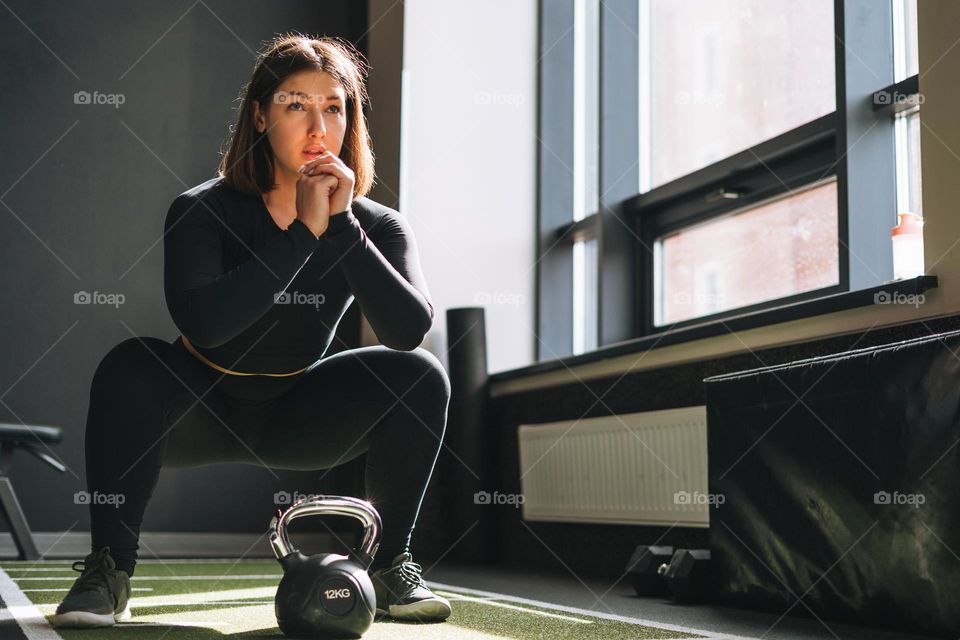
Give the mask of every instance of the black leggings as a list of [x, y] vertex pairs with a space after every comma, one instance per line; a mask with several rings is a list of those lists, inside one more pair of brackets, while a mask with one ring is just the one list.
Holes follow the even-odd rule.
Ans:
[[[137, 337], [120, 342], [102, 360], [93, 377], [85, 440], [88, 492], [101, 494], [90, 502], [92, 550], [109, 546], [118, 567], [132, 575], [136, 564], [140, 528], [146, 506], [154, 491], [161, 467], [192, 467], [221, 463], [242, 463], [277, 469], [304, 470], [329, 469], [366, 453], [365, 498], [372, 502], [382, 518], [383, 532], [374, 567], [384, 566], [407, 548], [445, 432], [450, 390], [449, 378], [439, 361], [428, 350], [396, 351], [379, 345], [349, 350], [326, 357], [308, 371], [291, 377], [241, 376], [222, 374], [201, 362], [177, 339], [170, 343], [157, 338]], [[102, 496], [123, 495], [120, 507]]]

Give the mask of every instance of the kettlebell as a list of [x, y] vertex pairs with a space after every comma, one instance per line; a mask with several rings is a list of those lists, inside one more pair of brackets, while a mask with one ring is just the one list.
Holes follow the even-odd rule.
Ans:
[[[382, 526], [379, 514], [369, 502], [351, 497], [329, 496], [314, 496], [297, 502], [271, 519], [269, 534], [270, 544], [284, 572], [275, 597], [275, 611], [279, 627], [284, 634], [296, 638], [360, 638], [373, 622], [376, 608], [376, 598], [373, 584], [367, 572], [379, 545]], [[328, 553], [306, 556], [291, 545], [287, 532], [288, 523], [298, 518], [316, 515], [343, 515], [355, 517], [363, 523], [364, 529], [361, 545], [347, 555]]]

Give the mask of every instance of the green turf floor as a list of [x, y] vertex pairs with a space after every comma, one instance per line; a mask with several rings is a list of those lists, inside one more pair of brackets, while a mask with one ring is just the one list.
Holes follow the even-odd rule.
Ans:
[[[281, 576], [279, 565], [271, 559], [235, 562], [140, 562], [131, 583], [133, 620], [110, 628], [86, 630], [57, 629], [63, 639], [99, 640], [103, 638], [129, 638], [139, 640], [187, 640], [228, 636], [243, 638], [282, 638], [273, 611], [273, 597]], [[362, 637], [372, 639], [412, 639], [479, 640], [496, 638], [537, 639], [628, 639], [701, 637], [672, 631], [510, 601], [506, 599], [472, 595], [452, 589], [436, 588], [437, 592], [451, 600], [454, 612], [447, 621], [439, 623], [414, 623], [394, 621], [388, 618], [377, 620]], [[79, 573], [71, 570], [69, 562], [2, 562], [0, 567], [48, 620]]]

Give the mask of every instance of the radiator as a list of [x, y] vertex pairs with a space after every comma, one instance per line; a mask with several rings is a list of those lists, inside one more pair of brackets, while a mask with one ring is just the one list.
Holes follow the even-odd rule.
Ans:
[[707, 469], [706, 416], [705, 405], [682, 408], [539, 424], [522, 425], [518, 428], [523, 518], [530, 521], [554, 521], [707, 527], [709, 523], [709, 505]]

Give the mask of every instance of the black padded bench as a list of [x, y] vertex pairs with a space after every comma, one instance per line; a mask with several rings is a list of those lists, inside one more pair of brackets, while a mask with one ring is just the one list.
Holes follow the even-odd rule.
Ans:
[[960, 330], [707, 378], [709, 492], [726, 497], [710, 514], [711, 573], [715, 594], [721, 604], [801, 615], [954, 638], [960, 631], [960, 429]]
[[49, 445], [59, 443], [62, 439], [62, 429], [58, 427], [42, 426], [32, 426], [4, 423], [0, 423], [0, 508], [9, 524], [12, 536], [19, 553], [19, 559], [28, 560], [38, 560], [40, 556], [35, 545], [28, 525], [14, 491], [8, 474], [13, 453], [18, 448], [34, 455], [62, 473], [66, 470], [65, 466], [47, 452]]

